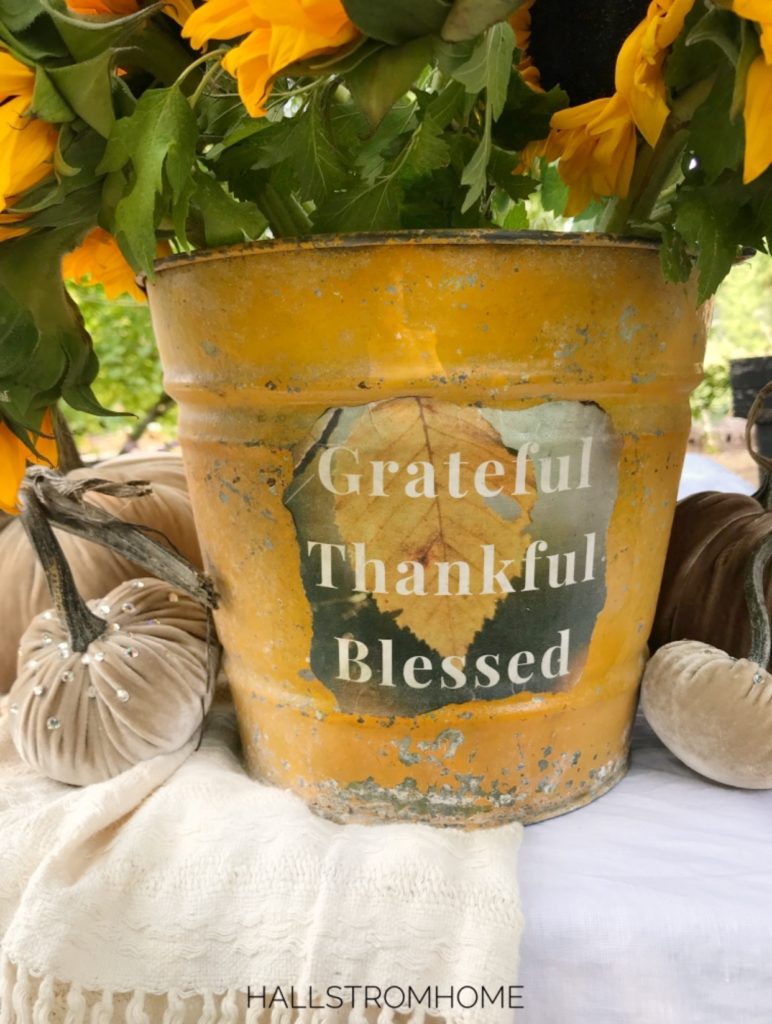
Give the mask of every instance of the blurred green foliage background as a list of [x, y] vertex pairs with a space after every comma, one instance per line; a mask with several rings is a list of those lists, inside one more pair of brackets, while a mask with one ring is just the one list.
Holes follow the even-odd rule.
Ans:
[[[64, 413], [80, 448], [87, 453], [91, 447], [91, 440], [107, 434], [115, 434], [115, 450], [119, 448], [124, 437], [159, 398], [163, 391], [162, 375], [147, 305], [124, 296], [117, 300], [107, 300], [101, 285], [89, 286], [69, 284], [68, 289], [80, 307], [100, 361], [100, 372], [94, 387], [98, 399], [104, 406], [117, 412], [125, 410], [127, 415], [98, 418], [63, 406]], [[173, 435], [176, 425], [176, 408], [160, 419], [165, 433]]]
[[772, 257], [760, 254], [734, 268], [720, 287], [716, 296], [712, 325], [706, 355], [704, 381], [692, 395], [692, 410], [694, 418], [714, 421], [732, 413], [729, 377], [729, 359], [772, 354]]

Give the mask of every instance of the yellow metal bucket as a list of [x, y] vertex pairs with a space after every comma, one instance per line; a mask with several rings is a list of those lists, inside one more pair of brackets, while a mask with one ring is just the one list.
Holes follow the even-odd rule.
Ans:
[[440, 824], [492, 825], [511, 818], [530, 823], [578, 807], [608, 790], [625, 772], [631, 727], [690, 421], [688, 395], [700, 378], [706, 324], [691, 287], [664, 284], [655, 248], [601, 238], [462, 232], [266, 243], [163, 261], [148, 293], [169, 391], [180, 402], [180, 434], [203, 550], [222, 599], [217, 618], [248, 765], [254, 776], [297, 792], [319, 812], [339, 820], [413, 819]]

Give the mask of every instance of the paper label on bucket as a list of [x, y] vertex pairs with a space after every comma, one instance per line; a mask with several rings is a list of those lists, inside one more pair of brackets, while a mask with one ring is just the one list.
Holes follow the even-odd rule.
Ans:
[[283, 497], [296, 525], [304, 586], [313, 614], [313, 638], [309, 654], [311, 671], [333, 692], [343, 710], [411, 714], [453, 703], [501, 699], [520, 693], [565, 690], [575, 684], [581, 673], [596, 620], [605, 603], [606, 535], [616, 496], [621, 439], [613, 433], [608, 415], [594, 403], [554, 402], [516, 411], [457, 405], [432, 399], [405, 397], [327, 412], [295, 455], [297, 470]]

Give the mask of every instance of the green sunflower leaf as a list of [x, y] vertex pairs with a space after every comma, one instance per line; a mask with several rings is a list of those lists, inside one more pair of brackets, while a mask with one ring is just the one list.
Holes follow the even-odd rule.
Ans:
[[0, 19], [9, 30], [17, 32], [28, 28], [43, 11], [43, 7], [39, 0], [0, 0]]
[[724, 54], [732, 66], [737, 64], [739, 57], [739, 50], [736, 40], [737, 18], [731, 11], [714, 8], [707, 11], [695, 26], [686, 35], [685, 42], [687, 46], [693, 46], [701, 42], [710, 42], [717, 46]]
[[337, 189], [344, 187], [349, 177], [349, 172], [341, 154], [335, 146], [330, 130], [329, 111], [323, 96], [317, 90], [313, 95], [304, 114], [296, 119], [289, 140], [287, 149], [298, 181], [302, 189], [303, 198], [312, 200], [318, 205]]
[[45, 70], [38, 66], [35, 75], [35, 81], [31, 107], [32, 113], [37, 117], [52, 124], [59, 124], [74, 121], [76, 114], [63, 97]]
[[555, 86], [547, 92], [536, 92], [527, 85], [518, 73], [513, 73], [508, 81], [506, 105], [502, 115], [497, 121], [493, 129], [494, 139], [498, 145], [510, 150], [521, 150], [531, 141], [547, 138], [550, 130], [550, 123], [553, 113], [568, 106], [568, 95], [561, 89]]
[[[68, 11], [64, 0], [34, 0], [29, 6], [37, 6], [48, 14], [73, 57], [79, 61], [87, 60], [113, 48], [124, 42], [158, 10], [160, 5], [151, 5], [125, 17], [82, 17]], [[6, 2], [27, 4], [27, 0], [5, 0]]]
[[462, 214], [466, 212], [482, 197], [488, 183], [487, 169], [492, 147], [490, 133], [487, 129], [472, 157], [463, 170], [461, 178], [461, 184], [467, 186], [468, 190], [463, 202], [461, 209]]
[[345, 76], [346, 83], [355, 101], [373, 128], [377, 126], [396, 101], [408, 91], [431, 60], [433, 55], [433, 41], [430, 36], [412, 40], [400, 46], [381, 48]]
[[411, 39], [439, 33], [449, 14], [452, 6], [448, 0], [391, 0], [375, 3], [371, 0], [343, 0], [343, 6], [348, 16], [365, 36], [393, 45], [398, 45]]
[[514, 32], [508, 23], [493, 25], [475, 47], [469, 60], [453, 71], [453, 78], [464, 85], [467, 92], [473, 95], [485, 91], [486, 97], [483, 134], [471, 158], [463, 170], [461, 181], [468, 189], [461, 208], [462, 214], [468, 211], [483, 196], [488, 184], [487, 170], [492, 148], [492, 123], [502, 114], [507, 98], [508, 85], [513, 69], [512, 63], [515, 46]]
[[352, 232], [390, 230], [400, 226], [400, 204], [403, 194], [402, 186], [394, 175], [381, 179], [371, 186], [366, 185], [334, 197], [319, 210], [315, 219], [315, 230], [337, 232]]
[[131, 115], [116, 122], [108, 142], [105, 154], [97, 170], [101, 174], [130, 169], [131, 185], [129, 190], [116, 206], [112, 230], [132, 266], [151, 275], [156, 251], [156, 227], [166, 211], [177, 202], [187, 185], [193, 168], [197, 138], [197, 128], [194, 115], [185, 97], [177, 86], [164, 89], [153, 89], [145, 92]]
[[112, 67], [114, 56], [109, 50], [90, 59], [68, 66], [48, 69], [48, 75], [67, 104], [83, 121], [105, 138], [109, 138], [115, 119], [112, 92]]
[[384, 172], [388, 160], [403, 149], [406, 135], [415, 131], [418, 126], [416, 115], [418, 103], [405, 97], [392, 107], [377, 129], [364, 144], [358, 142], [359, 151], [354, 164], [369, 188]]
[[502, 190], [513, 200], [517, 201], [526, 198], [537, 189], [539, 183], [529, 176], [521, 173], [515, 173], [521, 164], [521, 158], [519, 153], [506, 150], [494, 145], [491, 150], [488, 169], [488, 175], [492, 183]]
[[224, 185], [206, 172], [199, 169], [194, 173], [194, 190], [190, 198], [192, 204], [200, 213], [203, 221], [206, 246], [213, 247], [237, 244], [256, 239], [260, 236], [267, 226], [267, 221], [255, 204], [239, 200], [229, 193]]
[[730, 202], [724, 203], [715, 195], [708, 196], [694, 193], [679, 196], [674, 226], [687, 243], [697, 249], [697, 269], [699, 273], [698, 302], [704, 302], [709, 298], [729, 271], [737, 256], [738, 246], [736, 235], [736, 206]]
[[660, 260], [665, 280], [675, 283], [682, 283], [689, 279], [692, 269], [692, 260], [689, 254], [687, 246], [683, 236], [668, 226], [664, 228], [660, 250]]
[[567, 204], [569, 190], [560, 175], [556, 166], [548, 164], [543, 158], [540, 162], [541, 168], [541, 204], [545, 211], [561, 216]]
[[506, 103], [508, 87], [513, 68], [512, 62], [515, 45], [515, 37], [512, 28], [507, 24], [499, 24], [490, 29], [477, 44], [468, 60], [452, 72], [452, 77], [463, 84], [468, 92], [474, 94], [486, 91], [486, 98], [494, 121], [500, 116]]
[[401, 173], [401, 178], [412, 181], [448, 166], [450, 162], [450, 148], [447, 141], [442, 136], [442, 129], [427, 115], [419, 124], [411, 140], [409, 152], [406, 157]]
[[529, 219], [527, 210], [523, 203], [519, 202], [512, 205], [503, 218], [500, 226], [506, 230], [519, 231], [524, 231], [529, 229]]
[[451, 80], [442, 90], [433, 96], [426, 106], [426, 112], [433, 122], [443, 129], [453, 121], [462, 118], [465, 111], [467, 95], [466, 90], [462, 83]]
[[741, 166], [744, 149], [744, 129], [741, 117], [731, 120], [730, 113], [734, 88], [734, 73], [727, 63], [722, 62], [716, 73], [716, 79], [710, 93], [704, 103], [697, 109], [690, 123], [687, 149], [698, 159], [700, 167], [711, 183], [725, 170]]
[[90, 225], [81, 224], [34, 233], [3, 242], [0, 249], [0, 390], [5, 394], [2, 411], [19, 422], [34, 426], [30, 419], [31, 412], [40, 408], [39, 396], [44, 395], [48, 405], [61, 394], [72, 406], [102, 415], [111, 414], [94, 399], [90, 386], [97, 373], [98, 363], [78, 309], [67, 292], [61, 278], [60, 263], [62, 254], [79, 243]]
[[525, 0], [456, 0], [442, 28], [441, 33], [443, 39], [453, 42], [476, 38], [494, 24], [505, 21]]

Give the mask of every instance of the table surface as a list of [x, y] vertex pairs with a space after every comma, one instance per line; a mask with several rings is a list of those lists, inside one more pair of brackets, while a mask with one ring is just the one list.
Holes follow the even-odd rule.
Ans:
[[520, 970], [524, 1008], [516, 1013], [516, 1024], [770, 1024], [772, 1020], [772, 792], [731, 789], [702, 779], [667, 752], [640, 715], [635, 724], [630, 772], [613, 790], [585, 808], [526, 828], [519, 873], [526, 922]]

